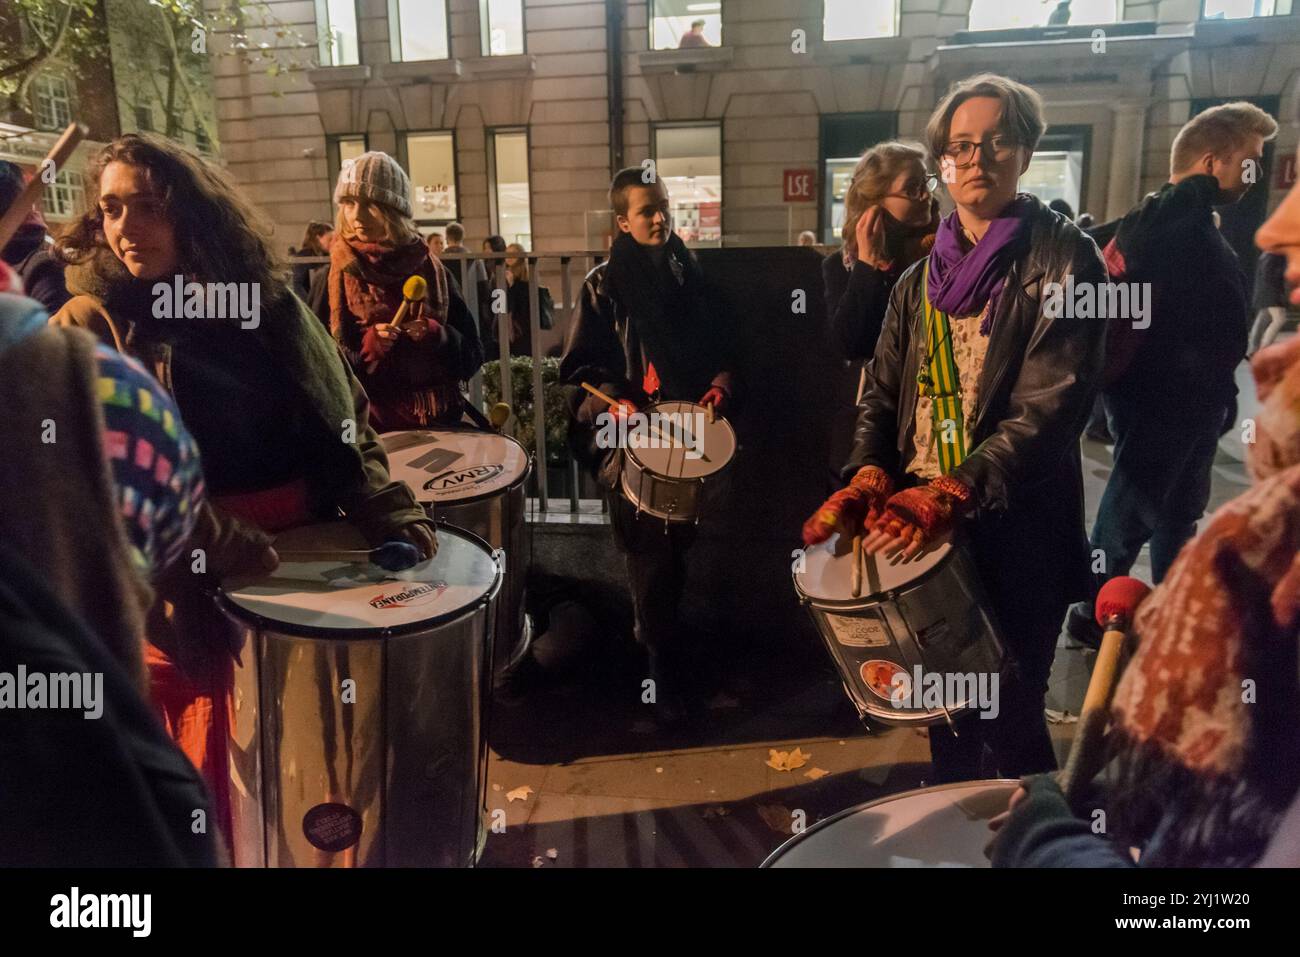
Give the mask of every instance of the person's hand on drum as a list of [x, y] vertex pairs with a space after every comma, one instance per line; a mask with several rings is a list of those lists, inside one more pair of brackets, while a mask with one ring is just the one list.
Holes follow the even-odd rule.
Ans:
[[420, 552], [420, 560], [424, 561], [436, 555], [438, 546], [434, 527], [426, 521], [419, 521], [400, 527], [389, 537], [393, 539], [407, 542], [415, 546]]
[[724, 415], [728, 404], [729, 396], [725, 389], [715, 384], [701, 397], [698, 404], [704, 406], [712, 406], [715, 414], [719, 416]]
[[804, 544], [810, 546], [826, 540], [837, 532], [847, 536], [859, 534], [866, 524], [880, 515], [893, 489], [893, 482], [887, 472], [876, 466], [868, 465], [859, 470], [846, 488], [835, 493], [805, 522], [802, 532]]
[[997, 832], [1006, 824], [1016, 807], [1027, 797], [1028, 793], [1023, 784], [1011, 794], [1007, 809], [989, 819], [988, 824], [990, 831]]
[[881, 516], [868, 522], [869, 533], [862, 545], [867, 554], [898, 553], [899, 560], [908, 561], [950, 530], [955, 520], [971, 503], [972, 496], [969, 488], [952, 476], [943, 476], [926, 485], [910, 487], [895, 494], [888, 500]]

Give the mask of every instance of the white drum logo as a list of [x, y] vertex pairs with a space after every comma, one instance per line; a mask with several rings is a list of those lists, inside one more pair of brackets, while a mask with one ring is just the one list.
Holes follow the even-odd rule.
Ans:
[[415, 583], [393, 594], [380, 593], [369, 601], [369, 605], [377, 610], [418, 606], [434, 601], [448, 587], [444, 581], [434, 583]]
[[452, 490], [467, 485], [476, 485], [490, 480], [501, 474], [504, 470], [504, 465], [500, 464], [472, 466], [456, 472], [431, 479], [423, 484], [423, 491], [439, 491]]

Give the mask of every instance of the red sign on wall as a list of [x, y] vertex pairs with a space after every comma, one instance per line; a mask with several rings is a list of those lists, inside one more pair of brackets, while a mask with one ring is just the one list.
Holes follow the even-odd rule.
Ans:
[[815, 202], [816, 198], [815, 192], [816, 170], [812, 168], [804, 169], [785, 169], [783, 175], [783, 196], [785, 202]]
[[1294, 154], [1282, 156], [1278, 166], [1278, 172], [1276, 184], [1277, 189], [1288, 189], [1296, 183], [1296, 158]]

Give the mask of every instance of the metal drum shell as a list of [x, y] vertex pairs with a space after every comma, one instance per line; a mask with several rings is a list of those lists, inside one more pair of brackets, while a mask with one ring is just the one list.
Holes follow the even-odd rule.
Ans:
[[[698, 523], [706, 501], [705, 489], [707, 485], [719, 482], [730, 468], [739, 447], [734, 427], [725, 417], [719, 417], [710, 427], [723, 427], [730, 436], [731, 452], [726, 462], [719, 468], [703, 477], [679, 477], [666, 475], [641, 462], [634, 447], [623, 448], [619, 486], [621, 493], [639, 511], [667, 522]], [[646, 406], [640, 413], [648, 415], [658, 412], [669, 406], [697, 406], [693, 403], [668, 400]]]
[[[1001, 672], [1006, 648], [972, 560], [965, 548], [956, 544], [942, 561], [903, 586], [870, 595], [839, 600], [810, 597], [801, 586], [797, 569], [792, 575], [796, 594], [807, 610], [836, 667], [847, 694], [864, 721], [890, 726], [926, 726], [939, 724], [970, 709], [961, 706], [947, 710], [898, 708], [874, 695], [857, 674], [862, 662], [854, 659], [835, 635], [832, 618], [879, 621], [890, 642], [863, 658], [894, 661], [911, 676], [914, 665], [921, 665], [924, 672]], [[951, 659], [939, 660], [932, 647], [928, 657], [913, 624], [929, 614], [926, 630], [940, 624], [943, 636], [951, 635], [953, 623], [961, 629], [949, 644], [960, 644], [963, 650]], [[936, 617], [932, 609], [946, 609], [946, 616]]]
[[[490, 589], [477, 602], [412, 625], [330, 630], [275, 621], [240, 607], [223, 593], [216, 600], [235, 636], [243, 641], [230, 696], [230, 720], [234, 865], [243, 867], [472, 866], [483, 846], [486, 791], [487, 743], [484, 731], [490, 647], [503, 576], [498, 568]], [[336, 852], [308, 841], [303, 824], [309, 811], [326, 804], [346, 804], [359, 818], [360, 836], [352, 846]], [[451, 530], [492, 558], [494, 550], [479, 537], [440, 523], [440, 530]], [[355, 702], [341, 707], [339, 684], [344, 675], [355, 682]], [[340, 765], [351, 775], [352, 786], [338, 782]]]
[[[1003, 811], [1020, 782], [1014, 779], [991, 779], [987, 780], [958, 782], [917, 789], [880, 798], [848, 808], [818, 822], [783, 843], [762, 862], [760, 868], [845, 867], [884, 867], [874, 858], [880, 854], [876, 849], [880, 838], [889, 838], [889, 834], [874, 829], [868, 834], [848, 834], [846, 824], [867, 824], [865, 820], [851, 821], [855, 818], [923, 797], [930, 799], [941, 793], [951, 797], [950, 806], [961, 808], [961, 792], [970, 792], [967, 801], [976, 804], [964, 809], [963, 817], [970, 822], [968, 832], [963, 825], [962, 834], [969, 837], [965, 863], [978, 869], [991, 866], [981, 851], [991, 835], [986, 822], [997, 813]], [[804, 859], [814, 849], [808, 846], [833, 836], [834, 840], [826, 845], [830, 851], [817, 862], [791, 859], [794, 854]], [[921, 826], [924, 820], [915, 824], [918, 837], [924, 838], [936, 836], [931, 828]], [[910, 861], [919, 862], [922, 858], [915, 856]], [[911, 862], [906, 866], [926, 866]]]

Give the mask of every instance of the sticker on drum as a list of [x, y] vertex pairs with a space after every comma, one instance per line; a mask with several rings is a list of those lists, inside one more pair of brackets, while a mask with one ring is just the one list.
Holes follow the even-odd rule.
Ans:
[[907, 562], [902, 562], [880, 555], [862, 554], [862, 582], [859, 597], [852, 596], [852, 557], [851, 540], [836, 532], [828, 541], [804, 548], [803, 568], [795, 573], [796, 586], [803, 597], [817, 602], [836, 603], [854, 603], [870, 597], [911, 585], [941, 564], [952, 549], [950, 541], [944, 538]]
[[[309, 629], [312, 633], [426, 626], [435, 619], [451, 617], [483, 601], [494, 589], [502, 573], [489, 550], [471, 536], [442, 524], [437, 527], [438, 554], [404, 572], [387, 572], [366, 563], [315, 561], [285, 561], [269, 577], [232, 579], [222, 584], [226, 600], [244, 611], [280, 624]], [[358, 532], [345, 521], [290, 529], [276, 538], [275, 545], [285, 549], [353, 549], [366, 547]]]
[[815, 824], [774, 851], [761, 866], [779, 868], [984, 868], [991, 866], [983, 851], [989, 840], [988, 820], [1007, 809], [1010, 797], [1019, 784], [1016, 780], [983, 780], [935, 786], [898, 794], [850, 808]]
[[865, 618], [856, 618], [837, 616], [827, 616], [827, 621], [833, 632], [838, 643], [845, 646], [862, 648], [873, 647], [887, 647], [893, 642], [886, 627], [880, 620]]
[[303, 816], [302, 825], [304, 836], [314, 847], [327, 852], [336, 853], [353, 846], [360, 840], [363, 822], [360, 814], [349, 806], [338, 803], [325, 803], [313, 806]]
[[466, 429], [435, 429], [383, 433], [379, 439], [388, 457], [391, 477], [407, 484], [421, 503], [458, 502], [495, 494], [513, 485], [524, 477], [528, 470], [529, 458], [523, 446], [509, 436]]

